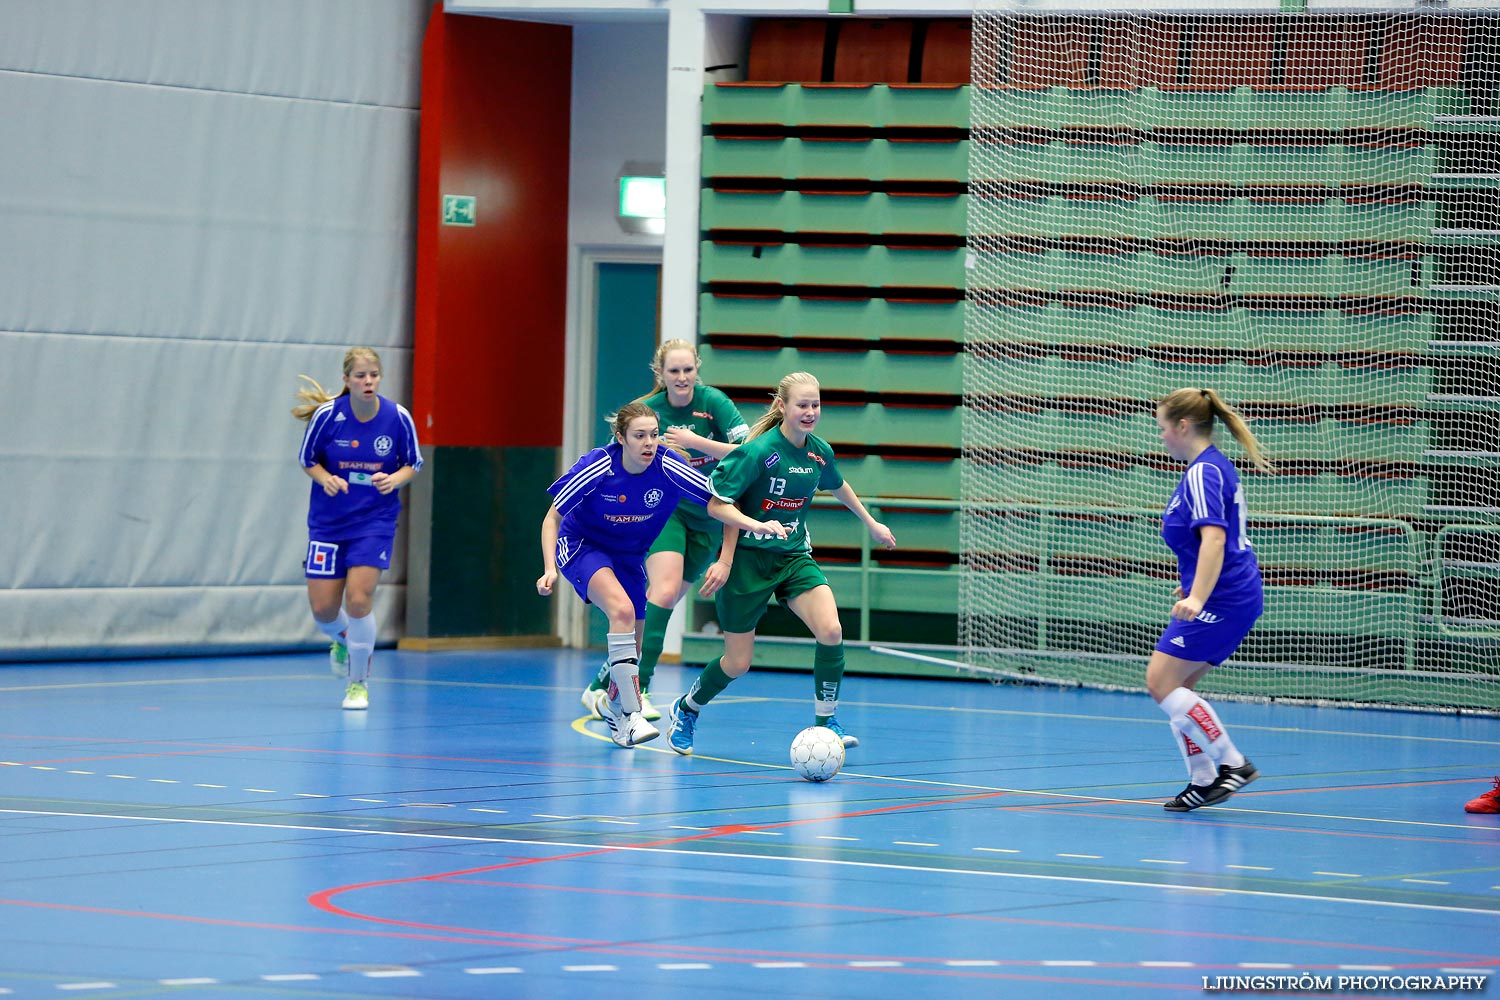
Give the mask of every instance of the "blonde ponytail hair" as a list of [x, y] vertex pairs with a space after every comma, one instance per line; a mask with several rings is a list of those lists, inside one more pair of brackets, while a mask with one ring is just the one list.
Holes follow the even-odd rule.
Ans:
[[[304, 374], [299, 374], [298, 378], [309, 384], [297, 391], [296, 398], [301, 402], [290, 411], [295, 418], [307, 422], [318, 408], [330, 401], [350, 393], [346, 384], [340, 393], [330, 394], [313, 378]], [[349, 376], [358, 360], [362, 358], [372, 361], [377, 368], [381, 367], [381, 362], [378, 354], [374, 349], [366, 347], [353, 347], [348, 350], [343, 358], [342, 370], [344, 378]]]
[[772, 397], [772, 402], [768, 411], [751, 425], [746, 440], [752, 440], [768, 431], [782, 422], [785, 416], [785, 408], [791, 392], [797, 386], [810, 385], [815, 388], [820, 388], [820, 384], [815, 376], [807, 372], [793, 372], [783, 377]]
[[1163, 417], [1171, 423], [1186, 419], [1201, 436], [1212, 438], [1214, 417], [1218, 417], [1229, 429], [1234, 438], [1240, 443], [1255, 466], [1263, 472], [1274, 472], [1275, 468], [1266, 457], [1258, 441], [1243, 417], [1220, 397], [1215, 390], [1204, 388], [1181, 388], [1169, 394], [1160, 401], [1159, 410]]

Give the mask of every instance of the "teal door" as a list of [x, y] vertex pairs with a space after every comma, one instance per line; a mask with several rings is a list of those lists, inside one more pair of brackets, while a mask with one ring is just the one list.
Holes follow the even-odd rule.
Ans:
[[[659, 343], [660, 264], [599, 263], [596, 284], [595, 368], [592, 410], [595, 418], [586, 440], [597, 446], [608, 442], [610, 431], [605, 418], [626, 403], [649, 392], [653, 383], [649, 365]], [[589, 618], [589, 646], [604, 647], [607, 622], [595, 608]]]

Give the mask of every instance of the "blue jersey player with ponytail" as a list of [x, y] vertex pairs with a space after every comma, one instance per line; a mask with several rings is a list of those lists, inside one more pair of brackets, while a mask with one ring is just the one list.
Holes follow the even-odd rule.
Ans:
[[[645, 566], [648, 551], [682, 499], [706, 506], [711, 496], [707, 479], [676, 453], [660, 446], [659, 416], [650, 406], [637, 402], [623, 406], [613, 418], [614, 441], [587, 453], [547, 489], [553, 500], [540, 528], [544, 571], [536, 583], [538, 594], [549, 596], [559, 576], [566, 579], [585, 602], [597, 605], [609, 620], [607, 656], [611, 678], [606, 699], [599, 706], [614, 743], [627, 749], [661, 735], [642, 715], [639, 681], [639, 652], [646, 614], [647, 576]], [[787, 529], [778, 522], [759, 522], [728, 506], [713, 516], [739, 530], [756, 530], [786, 537]], [[723, 576], [711, 574], [702, 589], [706, 596], [722, 585]]]
[[373, 598], [382, 571], [388, 568], [401, 504], [397, 491], [414, 477], [423, 462], [411, 413], [378, 393], [382, 372], [378, 353], [364, 346], [347, 351], [343, 363], [343, 392], [331, 398], [314, 379], [297, 396], [303, 401], [291, 411], [307, 424], [298, 459], [312, 481], [308, 518], [309, 542], [304, 565], [310, 604], [317, 627], [332, 640], [330, 656], [336, 673], [347, 677], [343, 709], [368, 709], [368, 680], [376, 637]]
[[1163, 806], [1167, 811], [1184, 812], [1221, 802], [1259, 776], [1256, 767], [1236, 747], [1211, 704], [1194, 691], [1199, 679], [1234, 653], [1263, 611], [1263, 591], [1260, 569], [1246, 532], [1247, 510], [1236, 466], [1212, 443], [1215, 417], [1224, 423], [1260, 470], [1273, 471], [1242, 416], [1210, 389], [1184, 388], [1167, 395], [1156, 409], [1156, 419], [1166, 452], [1188, 465], [1163, 514], [1162, 537], [1179, 562], [1179, 581], [1169, 621], [1147, 665], [1147, 688], [1168, 719], [1188, 769], [1189, 786]]

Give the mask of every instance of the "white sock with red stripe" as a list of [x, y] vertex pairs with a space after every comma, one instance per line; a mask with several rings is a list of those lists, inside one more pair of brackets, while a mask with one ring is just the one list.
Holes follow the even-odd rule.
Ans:
[[1204, 786], [1210, 784], [1217, 776], [1215, 764], [1196, 742], [1174, 722], [1169, 722], [1173, 732], [1175, 741], [1184, 758], [1190, 784]]
[[1180, 687], [1168, 693], [1159, 703], [1159, 707], [1168, 717], [1174, 730], [1193, 741], [1211, 761], [1216, 770], [1219, 765], [1241, 766], [1246, 759], [1235, 746], [1211, 705], [1191, 690]]
[[638, 656], [634, 632], [607, 634], [607, 656], [610, 673], [609, 697], [619, 702], [625, 713], [641, 712]]

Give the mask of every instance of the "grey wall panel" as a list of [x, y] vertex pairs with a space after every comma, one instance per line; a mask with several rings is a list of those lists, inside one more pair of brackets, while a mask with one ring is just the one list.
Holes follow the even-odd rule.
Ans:
[[[289, 415], [302, 372], [337, 390], [344, 349], [360, 343], [382, 351], [389, 397], [409, 400], [420, 44], [430, 6], [427, 0], [4, 0], [0, 20], [0, 355], [0, 478], [0, 659], [270, 648], [316, 644], [301, 571], [309, 481], [296, 464], [303, 426]], [[405, 550], [399, 542], [375, 603], [382, 639], [394, 638], [404, 615]]]
[[[331, 392], [338, 388], [343, 347], [202, 342], [147, 338], [59, 336], [0, 332], [0, 397], [41, 433], [18, 436], [0, 454], [0, 481], [14, 484], [12, 529], [0, 533], [0, 565], [11, 588], [233, 586], [300, 583], [310, 479], [298, 468], [297, 456], [304, 425], [290, 415], [300, 372], [312, 375]], [[411, 349], [383, 348], [383, 394], [406, 401]], [[399, 554], [385, 580], [404, 580], [404, 563]]]
[[0, 245], [26, 249], [0, 263], [0, 329], [189, 338], [347, 343], [350, 336], [382, 346], [410, 340], [417, 113], [410, 111], [0, 73], [0, 132], [22, 155], [0, 157]]
[[0, 36], [0, 69], [184, 88], [273, 95], [314, 100], [416, 108], [419, 96], [418, 72], [422, 33], [431, 5], [427, 0], [4, 0]]

